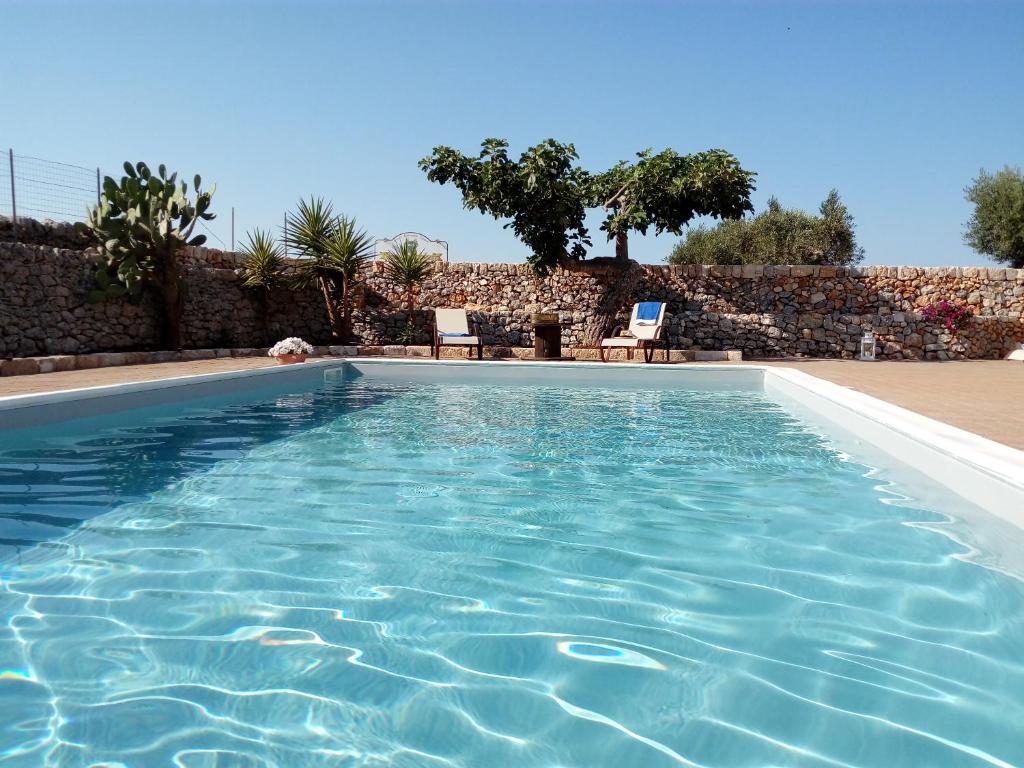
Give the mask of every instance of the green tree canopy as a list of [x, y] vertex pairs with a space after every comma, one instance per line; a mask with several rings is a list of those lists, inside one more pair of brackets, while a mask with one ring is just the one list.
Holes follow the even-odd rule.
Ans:
[[623, 261], [628, 258], [627, 235], [633, 230], [645, 235], [652, 226], [656, 233], [670, 232], [678, 235], [693, 218], [704, 215], [723, 219], [736, 219], [753, 210], [749, 199], [754, 187], [754, 174], [743, 169], [733, 155], [723, 150], [715, 149], [688, 155], [681, 155], [670, 149], [655, 154], [649, 149], [637, 154], [637, 162], [622, 162], [595, 178], [592, 187], [595, 196], [594, 204], [603, 206], [608, 214], [601, 227], [616, 244], [616, 256]]
[[981, 170], [979, 175], [965, 191], [965, 198], [974, 204], [975, 208], [965, 230], [965, 242], [976, 251], [1015, 268], [1024, 268], [1024, 177], [1020, 169], [1007, 167], [993, 175]]
[[616, 244], [617, 257], [624, 262], [628, 257], [627, 239], [629, 231], [679, 232], [695, 216], [738, 217], [752, 209], [749, 200], [755, 175], [742, 169], [734, 156], [720, 149], [682, 156], [669, 148], [655, 155], [650, 149], [639, 153], [636, 163], [621, 162], [605, 173], [594, 176], [576, 164], [578, 157], [574, 146], [549, 139], [523, 152], [518, 161], [509, 158], [505, 139], [486, 139], [478, 156], [469, 157], [449, 147], [439, 146], [419, 164], [432, 182], [452, 183], [462, 192], [464, 207], [512, 220], [507, 224], [530, 249], [529, 264], [542, 275], [564, 261], [583, 259], [591, 242], [584, 223], [587, 209], [603, 205], [609, 214], [601, 227]]
[[506, 224], [530, 250], [528, 261], [536, 272], [544, 274], [566, 259], [582, 259], [591, 243], [584, 221], [590, 183], [590, 175], [574, 163], [578, 158], [574, 146], [549, 139], [528, 149], [515, 161], [507, 153], [508, 142], [502, 139], [490, 138], [483, 141], [477, 157], [466, 156], [451, 147], [439, 146], [418, 164], [430, 180], [441, 184], [452, 183], [462, 194], [464, 207], [492, 215], [496, 219], [512, 219]]
[[820, 206], [817, 215], [794, 209], [784, 209], [775, 198], [770, 199], [766, 210], [752, 218], [724, 221], [710, 228], [702, 225], [689, 231], [685, 239], [676, 245], [668, 259], [671, 264], [768, 264], [855, 265], [864, 258], [863, 249], [857, 245], [854, 230], [854, 221], [836, 190], [832, 190]]

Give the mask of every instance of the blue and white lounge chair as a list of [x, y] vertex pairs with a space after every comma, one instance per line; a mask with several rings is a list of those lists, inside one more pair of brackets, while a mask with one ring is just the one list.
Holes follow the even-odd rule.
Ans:
[[469, 346], [468, 357], [472, 359], [472, 347], [476, 346], [478, 359], [482, 359], [482, 337], [478, 322], [473, 321], [473, 331], [471, 335], [469, 322], [466, 311], [462, 309], [435, 309], [435, 316], [433, 342], [434, 359], [439, 359], [441, 346]]
[[668, 361], [669, 351], [668, 335], [664, 325], [667, 304], [660, 302], [640, 302], [633, 306], [628, 328], [623, 330], [621, 326], [616, 326], [611, 336], [602, 340], [600, 346], [600, 353], [602, 362], [608, 362], [608, 351], [612, 348], [626, 348], [628, 360], [633, 360], [633, 350], [643, 349], [645, 363], [651, 363], [656, 346], [661, 342], [664, 343], [666, 363]]

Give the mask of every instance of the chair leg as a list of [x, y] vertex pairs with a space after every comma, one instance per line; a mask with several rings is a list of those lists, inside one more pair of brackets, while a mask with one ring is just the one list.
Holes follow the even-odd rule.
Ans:
[[606, 363], [608, 362], [607, 352], [607, 348], [603, 347], [604, 346], [599, 346], [599, 354], [601, 362]]
[[477, 359], [482, 361], [482, 340], [477, 346]]

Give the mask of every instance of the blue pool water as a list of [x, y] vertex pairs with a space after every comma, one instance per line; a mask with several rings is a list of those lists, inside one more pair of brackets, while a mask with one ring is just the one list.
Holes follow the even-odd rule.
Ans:
[[763, 394], [479, 386], [357, 379], [57, 425], [0, 437], [0, 764], [15, 766], [675, 766], [1024, 766], [1024, 585], [956, 542], [957, 517], [929, 510], [843, 455]]

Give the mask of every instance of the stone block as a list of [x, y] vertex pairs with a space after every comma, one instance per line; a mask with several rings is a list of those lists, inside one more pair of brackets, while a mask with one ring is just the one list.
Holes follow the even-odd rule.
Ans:
[[408, 345], [406, 348], [406, 356], [411, 357], [428, 358], [433, 356], [432, 348], [428, 345]]
[[406, 347], [403, 345], [383, 345], [383, 353], [385, 356], [396, 357], [402, 357], [406, 356]]
[[146, 351], [134, 351], [124, 353], [125, 360], [124, 364], [128, 365], [147, 364], [153, 361], [153, 353]]
[[101, 367], [101, 357], [97, 354], [75, 355], [75, 369], [92, 369]]
[[458, 345], [452, 345], [448, 346], [441, 346], [440, 359], [465, 359], [471, 355], [472, 359], [476, 359], [476, 346], [471, 347]]
[[755, 279], [763, 277], [765, 273], [765, 267], [762, 265], [742, 265], [740, 268], [741, 272], [740, 277], [747, 279]]
[[37, 374], [41, 372], [38, 358], [15, 358], [10, 360], [0, 361], [0, 376], [7, 376], [28, 375]]
[[74, 355], [57, 355], [46, 358], [49, 362], [51, 371], [66, 371], [75, 369], [76, 361]]
[[361, 345], [357, 347], [357, 355], [362, 356], [380, 356], [384, 354], [384, 347], [379, 345]]
[[156, 351], [151, 353], [151, 358], [153, 363], [177, 362], [182, 360], [181, 352], [163, 350], [165, 351]]
[[212, 349], [195, 349], [191, 350], [182, 350], [180, 353], [180, 361], [193, 361], [210, 359], [214, 359], [216, 355], [216, 351]]
[[125, 353], [113, 352], [106, 352], [104, 353], [98, 353], [94, 356], [98, 359], [98, 367], [114, 367], [121, 366], [126, 364], [127, 357]]
[[711, 362], [742, 361], [742, 350], [697, 350], [693, 352], [695, 362]]

